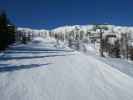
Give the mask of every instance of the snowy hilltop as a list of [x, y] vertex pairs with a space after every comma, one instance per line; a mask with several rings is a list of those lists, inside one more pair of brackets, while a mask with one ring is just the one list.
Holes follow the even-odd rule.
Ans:
[[[41, 29], [39, 30], [40, 29], [36, 30], [38, 29], [24, 28], [18, 28], [17, 30], [28, 32], [33, 32], [31, 31], [36, 32], [38, 33], [39, 32], [51, 32], [49, 31], [60, 33], [64, 33], [72, 31], [77, 31], [77, 29], [83, 31], [84, 32], [93, 31], [93, 27], [96, 25], [75, 25], [69, 26], [71, 25], [67, 25], [65, 26], [57, 27], [57, 28], [50, 30]], [[123, 26], [109, 25], [103, 25], [107, 27], [108, 27], [108, 32], [114, 32], [121, 33], [119, 32], [128, 33], [133, 33], [133, 27], [127, 26]]]
[[[71, 26], [62, 26], [54, 29], [51, 31], [58, 32], [65, 32], [74, 30], [78, 29], [84, 31], [84, 32], [91, 31], [94, 29], [92, 28], [96, 25], [75, 25]], [[122, 26], [110, 25], [102, 25], [108, 27], [108, 31], [113, 32], [111, 31], [118, 32], [124, 32], [128, 33], [133, 32], [133, 27], [126, 26]]]

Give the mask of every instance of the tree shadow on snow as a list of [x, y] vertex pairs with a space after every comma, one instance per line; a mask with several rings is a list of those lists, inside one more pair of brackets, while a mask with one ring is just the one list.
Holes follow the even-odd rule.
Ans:
[[57, 55], [52, 55], [38, 56], [23, 56], [19, 57], [5, 56], [4, 58], [4, 56], [0, 58], [0, 61], [13, 60], [20, 60], [27, 59], [31, 59], [44, 58], [51, 57], [64, 56], [75, 55], [73, 54], [64, 54], [60, 55], [62, 54], [59, 55], [55, 54]]
[[22, 53], [31, 53], [35, 54], [48, 53], [59, 53], [61, 52], [48, 51], [18, 51], [12, 50], [14, 51], [8, 51], [4, 52], [7, 54], [11, 54]]
[[65, 52], [73, 52], [75, 50], [66, 50], [60, 49], [56, 49], [42, 48], [33, 48], [27, 47], [29, 48], [21, 47], [15, 47], [17, 48], [13, 48], [10, 50], [23, 51], [33, 51], [31, 52], [36, 51], [41, 52], [42, 51], [46, 51], [44, 52], [49, 51], [56, 51], [57, 52], [59, 51], [62, 52], [60, 51]]
[[[24, 69], [29, 69], [34, 68], [43, 67], [48, 65], [52, 63], [47, 63], [45, 64], [36, 64], [24, 65], [20, 65], [16, 66], [14, 65], [11, 66], [7, 64], [0, 64], [0, 72], [10, 72]], [[4, 66], [4, 67], [3, 68], [3, 66]]]

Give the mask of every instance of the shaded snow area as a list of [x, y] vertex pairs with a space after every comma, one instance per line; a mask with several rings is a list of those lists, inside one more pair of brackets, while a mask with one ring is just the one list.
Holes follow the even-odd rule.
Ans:
[[[15, 45], [13, 46], [3, 54], [0, 55], [0, 100], [133, 100], [133, 77], [130, 76], [117, 69], [113, 68], [110, 64], [106, 63], [92, 55], [86, 55], [82, 53], [77, 52], [70, 49], [62, 46], [62, 48], [55, 47], [56, 43], [54, 40], [46, 39], [45, 40], [37, 38], [30, 43], [25, 45], [19, 44], [21, 45]], [[125, 65], [126, 67], [126, 62]]]

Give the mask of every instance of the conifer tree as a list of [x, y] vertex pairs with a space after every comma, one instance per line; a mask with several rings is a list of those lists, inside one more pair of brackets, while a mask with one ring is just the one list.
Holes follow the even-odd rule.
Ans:
[[9, 19], [8, 19], [6, 14], [4, 11], [0, 13], [0, 50], [3, 50], [8, 47], [8, 45], [12, 44], [15, 40], [15, 26], [14, 25], [10, 23]]

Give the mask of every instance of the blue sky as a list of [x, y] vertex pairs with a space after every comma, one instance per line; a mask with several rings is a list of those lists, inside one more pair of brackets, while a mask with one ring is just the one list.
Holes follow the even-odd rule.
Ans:
[[133, 0], [0, 0], [0, 9], [2, 9], [6, 10], [9, 17], [13, 23], [20, 27], [28, 27], [40, 29], [42, 28], [49, 29], [64, 25], [73, 25], [78, 24], [82, 25], [87, 24], [99, 24], [106, 23], [118, 25], [133, 25]]

